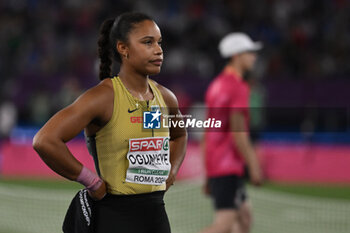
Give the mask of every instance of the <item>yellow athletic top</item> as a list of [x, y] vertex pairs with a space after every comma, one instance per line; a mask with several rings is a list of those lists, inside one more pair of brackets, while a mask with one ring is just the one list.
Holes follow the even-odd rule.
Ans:
[[[158, 128], [162, 118], [158, 116], [164, 114], [168, 114], [164, 100], [154, 81], [150, 80], [148, 82], [154, 96], [153, 100], [145, 101], [141, 101], [134, 97], [125, 87], [119, 77], [115, 77], [110, 80], [112, 80], [114, 92], [114, 107], [112, 116], [109, 122], [100, 130], [96, 134], [94, 139], [95, 147], [95, 153], [92, 153], [94, 157], [96, 169], [101, 177], [107, 184], [108, 193], [115, 194], [134, 194], [147, 193], [166, 189], [165, 182], [171, 167], [170, 160], [169, 130], [162, 127]], [[144, 119], [147, 119], [146, 126], [150, 126], [149, 123], [153, 123], [156, 128], [148, 129], [144, 128]]]

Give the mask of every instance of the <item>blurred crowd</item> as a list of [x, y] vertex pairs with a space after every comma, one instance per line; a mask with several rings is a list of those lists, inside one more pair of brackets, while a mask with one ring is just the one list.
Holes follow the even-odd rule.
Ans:
[[[99, 27], [104, 19], [115, 16], [126, 11], [142, 11], [153, 17], [162, 30], [165, 61], [161, 74], [154, 79], [175, 91], [182, 104], [188, 106], [203, 99], [203, 95], [210, 80], [222, 69], [224, 62], [220, 57], [217, 48], [218, 41], [227, 33], [233, 31], [242, 31], [247, 33], [255, 40], [262, 41], [264, 45], [255, 72], [250, 75], [261, 82], [267, 82], [273, 80], [344, 80], [350, 77], [350, 67], [347, 63], [350, 59], [350, 1], [346, 0], [219, 0], [215, 1], [209, 0], [132, 0], [99, 1], [91, 0], [6, 0], [0, 2], [0, 104], [12, 102], [17, 109], [19, 122], [23, 124], [42, 124], [55, 112], [70, 103], [85, 90], [98, 82], [97, 73], [98, 62], [97, 57], [97, 41], [99, 34]], [[116, 75], [118, 67], [114, 68]]]

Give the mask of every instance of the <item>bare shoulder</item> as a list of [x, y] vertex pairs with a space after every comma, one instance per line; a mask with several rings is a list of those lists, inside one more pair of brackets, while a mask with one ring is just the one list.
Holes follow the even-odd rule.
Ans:
[[88, 92], [93, 92], [90, 94], [95, 94], [104, 97], [109, 97], [113, 96], [113, 85], [112, 80], [108, 78], [103, 80], [97, 85], [88, 90]]
[[78, 98], [73, 105], [77, 105], [75, 108], [85, 116], [89, 116], [90, 121], [88, 125], [86, 125], [86, 129], [88, 134], [94, 134], [109, 121], [113, 113], [114, 99], [114, 92], [112, 80], [108, 78], [108, 79], [103, 80], [95, 86], [89, 89]]
[[178, 108], [178, 102], [176, 97], [174, 93], [169, 89], [160, 84], [153, 80], [152, 80], [161, 93], [165, 102], [166, 103], [168, 107], [174, 108]]
[[112, 81], [109, 79], [105, 79], [95, 86], [87, 90], [82, 95], [78, 97], [72, 105], [68, 106], [69, 109], [74, 112], [90, 119], [91, 120], [96, 120], [102, 122], [108, 121], [113, 111], [114, 94]]
[[84, 102], [84, 103], [88, 102], [91, 104], [100, 104], [100, 103], [113, 101], [114, 94], [112, 81], [109, 79], [105, 79], [95, 86], [89, 89], [80, 96], [76, 101], [77, 102]]

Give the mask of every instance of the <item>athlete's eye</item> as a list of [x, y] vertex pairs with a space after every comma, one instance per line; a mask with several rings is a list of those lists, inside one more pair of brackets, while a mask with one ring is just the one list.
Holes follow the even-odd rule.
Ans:
[[162, 45], [162, 41], [159, 41], [158, 44], [160, 47]]
[[148, 41], [144, 41], [144, 44], [151, 45], [152, 43], [152, 41], [150, 40], [146, 40]]

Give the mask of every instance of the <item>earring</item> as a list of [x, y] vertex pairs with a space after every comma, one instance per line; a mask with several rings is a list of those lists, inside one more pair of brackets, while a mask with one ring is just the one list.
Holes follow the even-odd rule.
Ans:
[[129, 58], [129, 54], [125, 54], [124, 56], [127, 60]]

